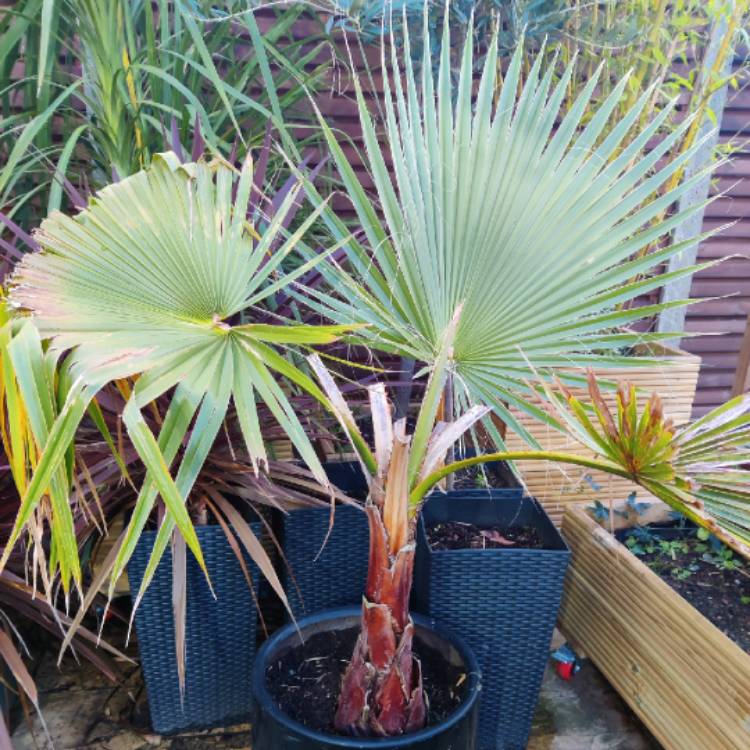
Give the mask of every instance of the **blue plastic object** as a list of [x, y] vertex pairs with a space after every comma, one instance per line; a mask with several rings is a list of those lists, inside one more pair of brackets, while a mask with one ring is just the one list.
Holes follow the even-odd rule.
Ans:
[[[447, 493], [434, 493], [426, 503], [419, 526], [413, 602], [415, 610], [435, 618], [467, 642], [477, 656], [484, 676], [480, 710], [479, 750], [523, 750], [526, 746], [543, 674], [549, 655], [549, 646], [561, 598], [563, 581], [570, 553], [555, 527], [539, 504], [516, 490], [457, 491]], [[540, 533], [546, 549], [470, 549], [433, 551], [428, 546], [425, 524], [458, 520], [484, 527], [534, 526]]]
[[[172, 601], [172, 566], [170, 550], [164, 555], [136, 613], [135, 624], [153, 729], [160, 734], [169, 734], [187, 729], [229, 725], [248, 721], [251, 707], [251, 673], [256, 647], [257, 609], [240, 565], [221, 528], [216, 525], [195, 528], [217, 599], [212, 596], [203, 573], [191, 553], [187, 552], [186, 681], [184, 703], [180, 696], [177, 668]], [[132, 590], [138, 592], [155, 539], [155, 532], [148, 531], [143, 533], [128, 566], [128, 573]], [[256, 567], [246, 555], [246, 564], [257, 592], [258, 572]], [[257, 536], [261, 533], [261, 524], [250, 524]]]

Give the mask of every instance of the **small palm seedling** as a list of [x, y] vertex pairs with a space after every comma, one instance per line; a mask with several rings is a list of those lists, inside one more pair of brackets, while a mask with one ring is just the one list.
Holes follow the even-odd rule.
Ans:
[[338, 729], [358, 735], [392, 736], [422, 728], [426, 719], [426, 705], [419, 664], [412, 652], [414, 629], [408, 608], [413, 574], [416, 522], [425, 497], [440, 480], [465, 467], [491, 461], [540, 460], [570, 463], [626, 477], [684, 513], [745, 556], [750, 557], [750, 472], [740, 467], [750, 461], [750, 396], [735, 400], [688, 427], [675, 430], [662, 416], [657, 396], [651, 399], [639, 414], [633, 389], [620, 388], [617, 414], [610, 414], [592, 377], [590, 381], [591, 406], [582, 404], [563, 387], [558, 392], [543, 384], [539, 389], [549, 397], [542, 405], [556, 424], [597, 455], [590, 457], [539, 451], [498, 452], [444, 464], [447, 452], [458, 439], [489, 411], [487, 406], [473, 406], [453, 423], [435, 422], [458, 320], [456, 316], [440, 349], [412, 434], [407, 434], [405, 419], [393, 422], [383, 384], [369, 387], [375, 451], [369, 449], [340, 391], [316, 354], [310, 360], [338, 419], [357, 452], [370, 487], [366, 510], [370, 531], [369, 567], [362, 609], [361, 631], [343, 680], [335, 722]]

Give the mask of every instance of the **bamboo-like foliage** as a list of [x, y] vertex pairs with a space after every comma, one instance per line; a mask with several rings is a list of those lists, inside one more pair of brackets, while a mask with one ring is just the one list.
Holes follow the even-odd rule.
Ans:
[[[621, 79], [601, 106], [590, 108], [600, 77], [596, 70], [567, 113], [562, 108], [575, 61], [554, 86], [552, 66], [544, 71], [540, 54], [522, 84], [523, 55], [519, 46], [496, 97], [497, 37], [492, 38], [478, 86], [474, 86], [471, 37], [466, 40], [458, 83], [452, 84], [446, 27], [437, 81], [431, 72], [426, 44], [424, 63], [418, 73], [410, 60], [409, 37], [405, 37], [403, 60], [391, 44], [385, 97], [385, 145], [381, 145], [363, 90], [357, 83], [357, 98], [369, 163], [379, 201], [373, 201], [364, 190], [332, 132], [320, 121], [367, 241], [345, 243], [352, 271], [330, 266], [324, 272], [341, 293], [311, 292], [317, 307], [336, 322], [365, 322], [372, 345], [433, 366], [445, 331], [458, 305], [463, 306], [450, 359], [458, 412], [477, 402], [489, 404], [510, 426], [524, 433], [506, 406], [511, 404], [546, 420], [546, 415], [535, 407], [526, 382], [534, 373], [597, 363], [598, 367], [644, 364], [649, 360], [623, 356], [621, 351], [638, 341], [657, 341], [660, 335], [623, 333], [615, 330], [664, 308], [656, 305], [623, 310], [623, 304], [679, 276], [700, 271], [701, 265], [662, 275], [649, 273], [683, 247], [674, 244], [640, 257], [639, 253], [667, 234], [701, 205], [664, 218], [664, 210], [703, 177], [700, 173], [665, 191], [661, 190], [692, 157], [695, 145], [668, 162], [662, 161], [690, 126], [690, 119], [646, 151], [673, 107], [666, 107], [633, 137], [651, 92], [646, 90], [610, 130], [607, 125], [627, 90], [628, 78]], [[342, 239], [346, 228], [329, 213], [325, 215], [333, 235]]]
[[148, 165], [152, 156], [180, 142], [187, 144], [193, 135], [210, 150], [228, 157], [236, 142], [244, 150], [259, 146], [270, 123], [285, 138], [284, 119], [303, 116], [297, 103], [306, 99], [306, 89], [315, 90], [329, 64], [320, 54], [326, 42], [324, 31], [301, 40], [292, 38], [291, 29], [306, 9], [298, 4], [279, 10], [272, 28], [263, 34], [252, 12], [225, 18], [217, 6], [205, 17], [197, 4], [180, 0], [149, 3], [138, 0], [23, 0], [4, 9], [0, 21], [0, 163], [0, 209], [25, 226], [36, 224], [39, 213], [60, 208], [70, 187], [82, 192], [108, 184], [114, 171], [121, 179]]
[[[285, 219], [299, 197], [300, 185], [289, 191], [271, 220], [258, 213], [259, 189], [249, 157], [239, 174], [223, 162], [180, 164], [173, 154], [164, 154], [149, 168], [101, 191], [85, 210], [73, 218], [55, 212], [36, 233], [42, 251], [27, 255], [13, 276], [10, 298], [14, 306], [32, 312], [8, 345], [13, 374], [24, 397], [35, 442], [41, 454], [27, 485], [2, 563], [49, 493], [48, 519], [53, 533], [51, 572], [59, 571], [63, 587], [80, 582], [80, 568], [68, 503], [68, 462], [78, 426], [96, 393], [109, 382], [118, 382], [128, 395], [122, 418], [133, 446], [148, 472], [112, 569], [112, 587], [128, 561], [158, 495], [167, 507], [140, 594], [145, 590], [176, 527], [202, 565], [202, 555], [185, 503], [232, 403], [256, 474], [267, 462], [256, 401], [269, 410], [320, 483], [327, 486], [326, 477], [287, 395], [274, 378], [277, 373], [319, 400], [326, 400], [316, 385], [283, 354], [283, 349], [333, 342], [347, 327], [294, 325], [277, 322], [253, 322], [255, 312], [273, 294], [313, 267], [317, 260], [305, 262], [286, 274], [282, 266], [317, 216], [315, 211], [293, 232], [283, 230]], [[71, 349], [61, 402], [45, 403], [49, 389], [38, 373], [56, 377], [54, 368], [43, 361]], [[165, 393], [169, 398], [166, 413], [158, 416], [158, 439], [142, 410]], [[170, 472], [184, 441], [184, 454]], [[49, 341], [48, 354], [42, 354], [42, 341]]]

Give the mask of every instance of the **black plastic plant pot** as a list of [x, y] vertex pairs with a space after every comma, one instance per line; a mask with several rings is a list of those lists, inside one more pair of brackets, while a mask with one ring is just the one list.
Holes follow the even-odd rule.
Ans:
[[442, 722], [413, 733], [392, 738], [358, 738], [327, 734], [311, 730], [286, 715], [278, 706], [269, 692], [266, 682], [267, 667], [304, 639], [316, 634], [348, 629], [359, 626], [361, 609], [357, 607], [322, 612], [299, 621], [296, 626], [290, 623], [271, 637], [259, 650], [253, 670], [252, 684], [254, 705], [252, 723], [252, 750], [343, 750], [476, 750], [476, 737], [478, 717], [478, 700], [481, 688], [481, 677], [476, 658], [468, 646], [460, 639], [448, 633], [432, 619], [415, 615], [416, 636], [445, 656], [448, 662], [462, 668], [467, 676], [464, 699], [455, 711]]
[[[479, 750], [522, 750], [526, 747], [562, 594], [563, 581], [570, 554], [564, 541], [538, 502], [514, 490], [487, 490], [483, 492], [434, 493], [425, 504], [419, 526], [413, 604], [415, 610], [438, 620], [466, 641], [476, 655], [484, 676], [480, 709]], [[538, 530], [545, 548], [431, 550], [427, 541], [426, 525], [448, 521], [469, 523], [482, 527], [532, 526]]]
[[[286, 575], [285, 589], [292, 610], [297, 618], [329, 609], [359, 605], [366, 580], [368, 560], [369, 534], [366, 515], [359, 509], [339, 504], [336, 508], [334, 526], [330, 529], [330, 509], [321, 507], [294, 510], [284, 516], [282, 534], [284, 554], [287, 564], [284, 571]], [[365, 500], [369, 488], [357, 462], [324, 463], [329, 478], [342, 491], [355, 499]]]
[[[257, 608], [241, 567], [221, 528], [216, 525], [195, 527], [216, 597], [212, 596], [204, 575], [192, 554], [187, 552], [187, 583], [185, 657], [186, 677], [184, 700], [181, 700], [177, 669], [172, 598], [172, 563], [170, 550], [163, 557], [135, 615], [135, 624], [153, 729], [160, 734], [169, 734], [184, 730], [229, 725], [248, 721], [251, 707], [250, 690], [252, 669], [256, 643]], [[148, 531], [143, 533], [128, 566], [128, 573], [133, 596], [138, 591], [154, 544], [155, 532]], [[257, 592], [259, 573], [246, 555], [245, 562]], [[257, 536], [261, 533], [260, 524], [250, 524]]]

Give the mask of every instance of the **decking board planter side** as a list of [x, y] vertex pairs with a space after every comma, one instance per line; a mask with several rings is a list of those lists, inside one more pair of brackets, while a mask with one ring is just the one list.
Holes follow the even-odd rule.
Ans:
[[[660, 345], [644, 346], [635, 348], [635, 354], [655, 356], [663, 360], [664, 366], [645, 367], [595, 368], [597, 380], [632, 383], [638, 389], [640, 406], [653, 393], [659, 393], [662, 399], [665, 415], [680, 424], [690, 420], [701, 361], [700, 357], [681, 350]], [[524, 479], [529, 494], [540, 501], [555, 524], [559, 526], [566, 508], [572, 504], [588, 503], [597, 500], [603, 503], [625, 499], [633, 490], [638, 490], [638, 499], [654, 499], [626, 479], [574, 467], [544, 462], [518, 462], [518, 467]], [[511, 408], [515, 417], [534, 437], [544, 449], [581, 454], [581, 444], [526, 414]], [[522, 450], [528, 447], [524, 440], [515, 432], [508, 430], [506, 441], [509, 450]], [[604, 391], [605, 402], [615, 405], [615, 392]], [[572, 389], [578, 395], [587, 400], [586, 389]], [[586, 478], [589, 474], [596, 488]]]
[[579, 507], [567, 509], [561, 530], [572, 552], [560, 613], [560, 627], [573, 646], [590, 658], [667, 750], [746, 750], [750, 745], [750, 656], [740, 648]]

